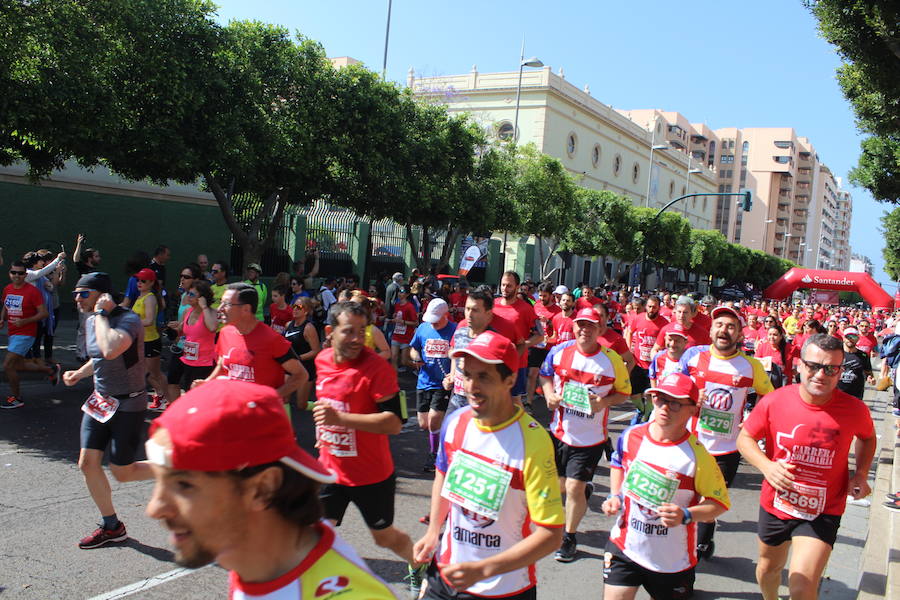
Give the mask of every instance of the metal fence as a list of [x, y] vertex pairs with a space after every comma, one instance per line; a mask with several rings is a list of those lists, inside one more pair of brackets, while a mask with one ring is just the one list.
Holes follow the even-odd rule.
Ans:
[[404, 256], [407, 245], [406, 227], [390, 219], [386, 218], [371, 222], [370, 235], [368, 245], [367, 260], [365, 275], [367, 279], [381, 279], [396, 272], [403, 272], [405, 263]]
[[318, 248], [320, 265], [319, 275], [324, 277], [333, 276], [343, 276], [352, 272], [352, 260], [349, 252], [355, 224], [359, 219], [354, 213], [345, 209], [335, 207], [323, 201], [318, 201], [302, 209], [307, 221], [306, 244], [305, 252]]
[[[264, 253], [260, 261], [264, 276], [273, 276], [280, 272], [291, 272], [293, 250], [296, 243], [294, 235], [299, 208], [290, 206], [285, 209], [281, 225], [276, 229], [275, 238]], [[233, 198], [233, 208], [235, 217], [242, 228], [247, 229], [263, 208], [263, 201], [257, 197], [249, 194], [236, 194]], [[238, 266], [243, 264], [243, 250], [237, 240], [232, 235], [231, 244], [230, 261], [234, 275], [244, 276], [236, 270]]]

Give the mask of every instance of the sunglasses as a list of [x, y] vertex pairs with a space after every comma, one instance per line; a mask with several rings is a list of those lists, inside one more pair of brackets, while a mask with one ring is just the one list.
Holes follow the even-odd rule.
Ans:
[[84, 299], [88, 298], [92, 290], [82, 290], [80, 291], [73, 291], [72, 293], [73, 299]]
[[192, 279], [194, 278], [192, 274], [181, 274], [180, 277], [182, 279]]
[[9, 271], [10, 275], [17, 276], [22, 276], [26, 275], [26, 271]]
[[810, 376], [812, 376], [821, 369], [826, 376], [833, 376], [838, 374], [842, 368], [842, 365], [832, 365], [819, 363], [805, 360], [805, 359], [800, 358], [810, 372]]
[[152, 283], [152, 281], [150, 280], [144, 280], [140, 279], [139, 278], [138, 283]]
[[197, 295], [198, 294], [194, 291], [192, 290], [187, 292], [184, 294], [188, 297], [196, 297]]
[[216, 273], [221, 272], [221, 269], [211, 269], [211, 273]]
[[655, 406], [661, 408], [664, 406], [668, 407], [669, 411], [673, 413], [677, 413], [684, 407], [695, 406], [692, 404], [679, 402], [677, 399], [668, 399], [654, 393], [647, 394], [647, 396]]

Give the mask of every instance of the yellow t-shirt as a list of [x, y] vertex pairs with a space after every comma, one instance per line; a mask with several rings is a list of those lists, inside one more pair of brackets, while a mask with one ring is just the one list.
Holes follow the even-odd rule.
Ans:
[[148, 293], [138, 297], [131, 309], [143, 320], [152, 315], [151, 324], [144, 327], [144, 342], [150, 342], [161, 338], [156, 324], [156, 311], [151, 315], [147, 315], [147, 308], [145, 305], [145, 299], [152, 294]]

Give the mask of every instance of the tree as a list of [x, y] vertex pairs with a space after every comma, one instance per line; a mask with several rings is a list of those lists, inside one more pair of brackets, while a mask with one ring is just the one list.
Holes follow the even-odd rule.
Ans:
[[[639, 259], [641, 249], [635, 236], [638, 226], [637, 214], [630, 200], [607, 190], [602, 191], [578, 187], [576, 191], [577, 206], [574, 214], [580, 217], [572, 220], [562, 241], [562, 247], [567, 251], [586, 256], [601, 256], [605, 265], [608, 257], [620, 258], [620, 271], [626, 262]], [[613, 273], [612, 280], [617, 281], [622, 272]]]
[[[542, 280], [550, 276], [556, 269], [549, 270], [549, 263], [570, 227], [585, 225], [577, 217], [576, 183], [558, 159], [540, 153], [532, 143], [520, 148], [516, 164], [516, 174], [512, 194], [519, 222], [515, 233], [536, 236], [539, 256], [540, 276]], [[544, 242], [550, 250], [544, 255]]]
[[701, 230], [691, 229], [689, 248], [690, 249], [689, 266], [692, 271], [711, 276], [719, 276], [727, 267], [727, 258], [730, 245], [722, 233], [717, 230]]
[[850, 174], [851, 181], [867, 188], [878, 201], [900, 202], [900, 186], [889, 178], [900, 172], [900, 7], [899, 3], [882, 0], [806, 0], [806, 4], [818, 20], [820, 32], [826, 40], [835, 45], [844, 62], [837, 71], [838, 80], [844, 94], [853, 107], [860, 131], [873, 135], [863, 141], [863, 152], [858, 165]]
[[893, 280], [900, 280], [900, 206], [889, 212], [885, 212], [881, 218], [881, 222], [882, 226], [881, 231], [884, 237], [885, 243], [883, 250], [883, 257], [885, 261], [884, 270]]

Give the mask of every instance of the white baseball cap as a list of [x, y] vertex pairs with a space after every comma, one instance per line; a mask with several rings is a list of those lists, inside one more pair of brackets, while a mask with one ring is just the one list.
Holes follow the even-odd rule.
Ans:
[[449, 312], [449, 306], [443, 299], [435, 298], [428, 302], [426, 311], [422, 318], [423, 322], [432, 323], [432, 324], [437, 322]]
[[560, 285], [555, 288], [555, 289], [553, 293], [556, 294], [565, 294], [570, 292], [568, 291], [570, 291], [568, 287], [564, 285]]

